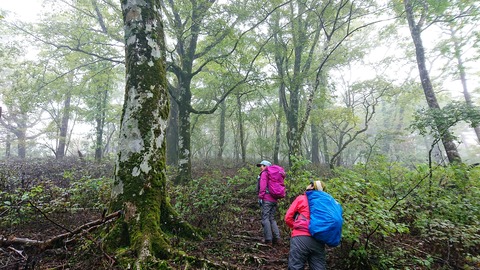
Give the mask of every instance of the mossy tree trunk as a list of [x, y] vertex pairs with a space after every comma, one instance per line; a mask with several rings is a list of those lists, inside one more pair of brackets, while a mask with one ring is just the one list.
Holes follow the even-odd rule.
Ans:
[[173, 251], [164, 232], [174, 228], [186, 234], [192, 232], [191, 227], [185, 225], [180, 226], [166, 196], [166, 128], [169, 110], [169, 102], [166, 85], [164, 31], [160, 13], [161, 7], [159, 0], [131, 1], [121, 0], [125, 28], [126, 60], [126, 80], [125, 97], [121, 121], [119, 146], [112, 197], [111, 211], [123, 210], [124, 214], [109, 232], [105, 242], [106, 250], [116, 253], [121, 265], [129, 265], [133, 269], [157, 269], [162, 265], [162, 260], [170, 257]]

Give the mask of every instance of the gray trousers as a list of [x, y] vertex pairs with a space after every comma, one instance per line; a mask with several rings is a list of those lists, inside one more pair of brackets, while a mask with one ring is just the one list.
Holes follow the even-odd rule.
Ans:
[[326, 270], [325, 251], [325, 246], [323, 243], [316, 241], [313, 237], [307, 236], [295, 236], [290, 239], [290, 249], [288, 261], [288, 270], [303, 270], [306, 262], [308, 261], [309, 267], [310, 270]]
[[262, 223], [265, 241], [271, 241], [274, 239], [279, 239], [280, 237], [279, 229], [277, 224], [274, 218], [277, 206], [277, 203], [273, 202], [265, 201], [263, 201], [262, 208]]

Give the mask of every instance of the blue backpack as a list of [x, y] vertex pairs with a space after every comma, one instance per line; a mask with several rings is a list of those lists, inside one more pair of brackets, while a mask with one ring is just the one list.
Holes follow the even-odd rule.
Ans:
[[321, 191], [307, 191], [306, 193], [310, 210], [310, 217], [309, 232], [314, 238], [326, 244], [331, 247], [335, 247], [340, 244], [343, 221], [341, 205], [328, 193]]

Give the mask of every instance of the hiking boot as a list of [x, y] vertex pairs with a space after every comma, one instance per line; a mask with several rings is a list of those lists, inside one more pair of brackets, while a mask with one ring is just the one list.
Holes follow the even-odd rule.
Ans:
[[264, 244], [268, 246], [272, 246], [272, 241], [270, 240], [266, 240], [265, 239]]

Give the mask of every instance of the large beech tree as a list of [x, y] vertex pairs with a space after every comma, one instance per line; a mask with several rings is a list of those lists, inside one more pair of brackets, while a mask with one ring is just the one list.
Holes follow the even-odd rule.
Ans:
[[128, 265], [133, 269], [158, 269], [162, 264], [162, 259], [170, 257], [172, 253], [164, 232], [175, 228], [176, 233], [192, 235], [191, 227], [178, 221], [166, 197], [165, 151], [166, 147], [165, 138], [169, 109], [168, 93], [166, 88], [164, 31], [160, 13], [160, 0], [131, 1], [121, 0], [125, 32], [126, 78], [125, 97], [121, 121], [119, 145], [114, 184], [112, 191], [111, 211], [123, 210], [123, 214], [107, 237], [106, 246], [110, 252], [127, 250], [132, 252], [117, 254], [122, 265]]

